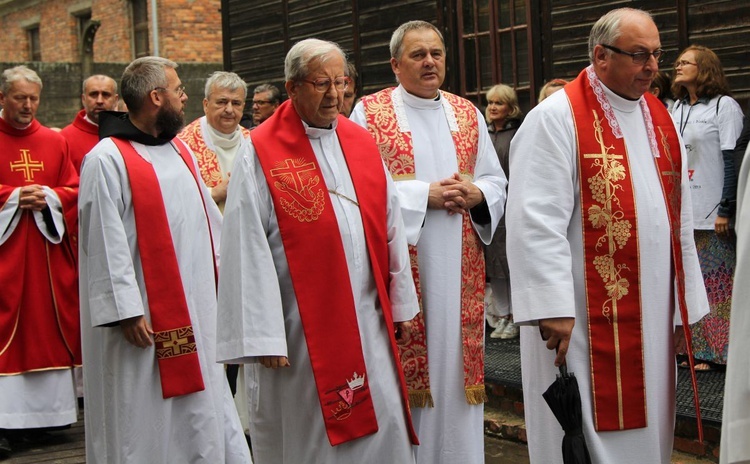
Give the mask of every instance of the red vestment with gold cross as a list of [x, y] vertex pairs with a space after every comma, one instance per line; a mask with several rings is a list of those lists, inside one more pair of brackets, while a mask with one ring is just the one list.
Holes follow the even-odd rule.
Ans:
[[20, 217], [11, 234], [0, 245], [0, 280], [3, 289], [0, 293], [0, 375], [10, 375], [43, 370], [70, 368], [81, 363], [77, 268], [77, 211], [78, 177], [69, 157], [67, 142], [59, 135], [34, 120], [28, 128], [19, 131], [0, 118], [0, 202], [3, 210], [15, 207], [9, 204], [14, 191], [19, 187], [36, 184], [49, 187], [56, 193], [61, 203], [64, 220], [64, 233], [59, 244], [52, 243], [40, 232], [40, 227], [47, 227], [49, 235], [57, 235], [51, 228], [51, 215], [46, 214], [44, 220], [38, 220], [40, 215], [16, 207], [15, 214]]

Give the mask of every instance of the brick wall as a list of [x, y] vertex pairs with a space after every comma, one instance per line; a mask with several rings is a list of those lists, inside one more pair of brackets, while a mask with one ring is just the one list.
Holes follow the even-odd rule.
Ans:
[[92, 5], [92, 20], [97, 20], [102, 23], [96, 33], [94, 44], [94, 62], [130, 62], [134, 57], [134, 52], [132, 51], [131, 22], [130, 6], [128, 0], [93, 0]]
[[[31, 8], [24, 8], [10, 13], [4, 16], [0, 17], [0, 28], [3, 32], [3, 41], [2, 52], [4, 60], [13, 61], [21, 61], [29, 59], [29, 47], [26, 30], [19, 25], [24, 21], [27, 21], [35, 17], [40, 17], [38, 10]], [[8, 44], [13, 44], [13, 46], [8, 46]]]
[[160, 2], [159, 11], [160, 55], [179, 62], [219, 62], [223, 61], [222, 46], [220, 0], [172, 0], [168, 2]]
[[[6, 61], [24, 61], [29, 59], [27, 32], [22, 26], [35, 19], [39, 20], [42, 62], [79, 62], [78, 19], [68, 11], [71, 6], [81, 4], [81, 0], [49, 0], [29, 5], [25, 0], [18, 0], [0, 12], [0, 30], [4, 31], [3, 41], [14, 46], [4, 47], [2, 59]], [[179, 62], [217, 63], [223, 60], [222, 50], [220, 0], [158, 0], [159, 55]], [[134, 57], [131, 18], [130, 0], [91, 0], [91, 18], [101, 23], [94, 40], [94, 62], [130, 62]], [[148, 0], [150, 51], [155, 52], [151, 33], [152, 17], [151, 4]]]

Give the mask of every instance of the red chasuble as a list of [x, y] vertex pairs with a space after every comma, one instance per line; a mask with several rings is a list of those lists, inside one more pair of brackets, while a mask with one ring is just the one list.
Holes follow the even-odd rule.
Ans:
[[[163, 395], [164, 399], [205, 390], [194, 334], [163, 199], [158, 179], [151, 163], [139, 155], [128, 140], [111, 137], [122, 155], [127, 171], [131, 189], [138, 247], [140, 254], [154, 337], [155, 351], [158, 364]], [[199, 184], [191, 156], [182, 142], [175, 138], [172, 145], [188, 168], [199, 189]]]
[[81, 165], [84, 157], [99, 141], [99, 137], [98, 132], [99, 126], [91, 123], [84, 119], [85, 114], [85, 110], [80, 110], [73, 122], [64, 128], [60, 133], [68, 142], [71, 160], [76, 170], [76, 172], [80, 174]]
[[[640, 293], [640, 268], [635, 197], [624, 138], [615, 134], [619, 127], [609, 123], [617, 117], [613, 113], [608, 116], [598, 99], [606, 99], [602, 87], [592, 70], [587, 69], [565, 87], [575, 122], [577, 140], [584, 250], [584, 256], [595, 429], [602, 431], [621, 430], [645, 427], [647, 423], [647, 412], [643, 358]], [[670, 225], [672, 254], [679, 309], [687, 336], [689, 357], [692, 361], [680, 238], [681, 222], [681, 158], [678, 139], [671, 117], [660, 102], [647, 93], [641, 106], [662, 188]]]
[[[487, 401], [484, 383], [484, 310], [485, 269], [483, 245], [472, 225], [469, 213], [464, 211], [462, 219], [461, 284], [461, 329], [464, 369], [465, 398], [469, 404], [479, 404]], [[381, 155], [395, 181], [416, 179], [416, 172], [411, 133], [400, 131], [393, 100], [394, 88], [390, 88], [362, 98], [367, 121], [367, 127], [375, 140]], [[425, 319], [431, 316], [424, 311], [420, 311], [406, 340], [399, 345], [409, 389], [409, 397], [412, 407], [434, 406], [431, 393], [428, 362]], [[473, 177], [477, 154], [479, 136], [476, 109], [469, 101], [446, 92], [440, 92], [455, 114], [458, 130], [451, 133], [457, 154], [457, 166], [462, 175]], [[412, 272], [421, 306], [421, 288], [418, 266], [417, 247], [409, 246]]]
[[62, 137], [34, 120], [28, 128], [21, 130], [15, 129], [0, 118], [0, 206], [7, 208], [10, 197], [17, 188], [27, 185], [37, 184], [51, 188], [60, 199], [65, 222], [65, 229], [61, 243], [53, 244], [42, 234], [31, 210], [16, 209], [16, 213], [20, 218], [11, 236], [0, 245], [0, 342], [0, 375], [11, 375], [34, 371], [69, 368], [81, 364], [77, 268], [77, 211], [78, 177], [69, 159], [67, 143]]
[[[369, 389], [368, 375], [380, 375], [366, 370], [345, 254], [337, 221], [323, 177], [302, 122], [290, 102], [286, 102], [265, 122], [250, 134], [271, 193], [298, 306], [328, 437], [333, 446], [377, 432], [378, 426]], [[372, 140], [366, 132], [343, 117], [339, 117], [336, 131], [358, 198], [369, 256], [386, 327], [393, 327], [390, 300], [388, 295], [389, 269], [386, 223], [387, 212], [386, 183], [382, 163]], [[411, 422], [403, 373], [399, 369], [399, 377], [404, 404], [405, 419], [412, 443], [418, 444]], [[388, 330], [396, 366], [400, 364], [393, 331]]]

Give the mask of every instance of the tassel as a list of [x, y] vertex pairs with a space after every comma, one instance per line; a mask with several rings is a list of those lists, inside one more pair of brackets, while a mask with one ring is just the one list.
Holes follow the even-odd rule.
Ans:
[[477, 405], [482, 404], [488, 402], [488, 398], [484, 384], [465, 387], [465, 393], [467, 402], [472, 405]]
[[410, 407], [415, 408], [434, 407], [434, 402], [430, 390], [409, 390], [409, 399]]

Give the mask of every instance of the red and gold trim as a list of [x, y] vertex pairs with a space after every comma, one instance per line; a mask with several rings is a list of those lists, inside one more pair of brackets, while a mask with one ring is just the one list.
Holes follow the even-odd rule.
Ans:
[[[468, 212], [464, 212], [462, 220], [462, 265], [461, 310], [465, 392], [468, 404], [479, 404], [487, 401], [484, 385], [484, 350], [483, 342], [485, 270], [483, 249]], [[364, 97], [363, 102], [368, 129], [375, 139], [381, 156], [395, 181], [416, 179], [415, 164], [411, 133], [400, 129], [393, 93], [396, 88], [389, 88], [375, 94]], [[425, 324], [426, 312], [421, 310], [413, 322], [411, 334], [399, 344], [403, 368], [409, 389], [409, 399], [412, 407], [431, 407], [435, 404], [431, 395], [426, 340]], [[469, 178], [473, 177], [478, 150], [479, 136], [478, 120], [475, 108], [469, 101], [446, 92], [441, 92], [455, 116], [457, 128], [451, 132], [457, 155], [458, 168], [461, 174]], [[410, 246], [412, 271], [421, 305], [421, 290], [416, 247]]]
[[194, 333], [192, 326], [188, 326], [180, 328], [174, 329], [154, 333], [154, 341], [156, 348], [156, 356], [158, 360], [180, 356], [197, 352]]

